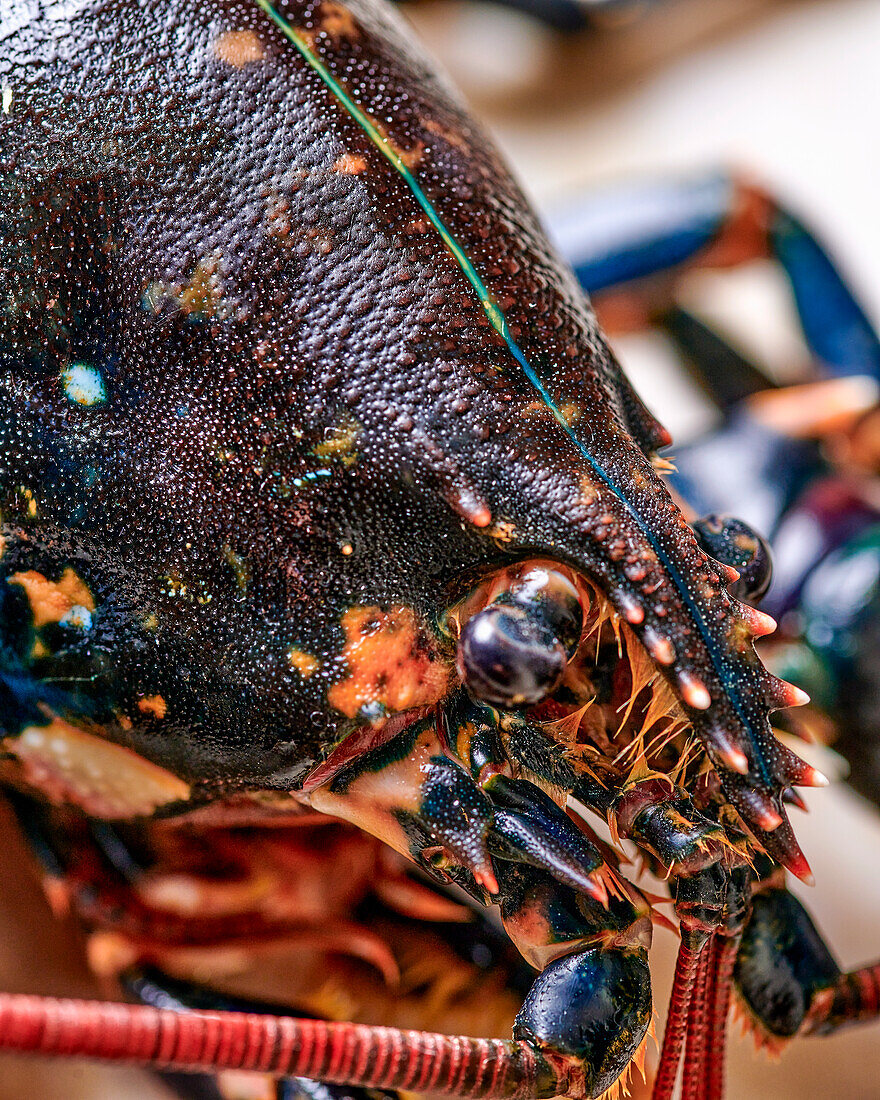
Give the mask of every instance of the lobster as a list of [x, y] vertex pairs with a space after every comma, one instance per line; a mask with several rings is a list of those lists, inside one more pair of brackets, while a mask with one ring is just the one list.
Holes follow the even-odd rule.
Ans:
[[[720, 1097], [732, 978], [757, 1028], [774, 1035], [821, 1031], [878, 1014], [878, 969], [842, 974], [784, 882], [784, 870], [811, 879], [783, 805], [825, 779], [774, 737], [768, 716], [807, 697], [763, 668], [753, 644], [776, 624], [752, 605], [770, 580], [767, 544], [741, 521], [690, 525], [662, 479], [669, 437], [628, 384], [579, 289], [492, 148], [390, 10], [375, 0], [215, 0], [202, 6], [87, 0], [64, 9], [18, 0], [4, 8], [2, 68], [2, 553], [0, 681], [6, 797], [42, 863], [50, 898], [87, 927], [93, 963], [141, 1006], [0, 997], [0, 1046], [132, 1060], [175, 1069], [250, 1068], [322, 1096], [318, 1082], [477, 1096], [600, 1096], [643, 1056], [652, 1013], [647, 951], [660, 900], [624, 878], [618, 841], [626, 837], [669, 883], [682, 941], [654, 1096], [671, 1097], [682, 1059], [684, 1096]], [[332, 999], [313, 964], [271, 992], [241, 976], [249, 962], [277, 949], [356, 959], [393, 988], [405, 942], [387, 909], [445, 926], [422, 943], [426, 955], [457, 939], [511, 990], [523, 984], [518, 954], [536, 970], [505, 1042], [374, 1026], [381, 998], [358, 992], [353, 970]], [[498, 904], [506, 942], [478, 913]], [[609, 822], [611, 845], [592, 830], [589, 814]]]

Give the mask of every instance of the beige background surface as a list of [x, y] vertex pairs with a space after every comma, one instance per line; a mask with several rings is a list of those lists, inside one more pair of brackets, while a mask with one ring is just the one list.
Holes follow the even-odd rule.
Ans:
[[[874, 0], [671, 0], [636, 26], [565, 44], [498, 9], [437, 4], [417, 10], [414, 19], [498, 139], [539, 204], [549, 204], [628, 172], [727, 164], [745, 167], [789, 197], [829, 237], [875, 318], [880, 318], [880, 218], [877, 207], [880, 172], [880, 5]], [[880, 955], [880, 816], [838, 785], [808, 796], [812, 812], [795, 823], [819, 883], [813, 891], [799, 889], [845, 964], [854, 965]], [[880, 1098], [880, 1025], [794, 1045], [776, 1066], [755, 1055], [749, 1041], [733, 1041], [729, 1095], [736, 1100], [818, 1100], [825, 1097]], [[54, 925], [12, 839], [0, 849], [0, 988], [54, 993], [95, 992], [79, 955], [75, 932]], [[161, 1098], [166, 1092], [138, 1072], [0, 1058], [0, 1099]], [[772, 280], [761, 273], [735, 279], [722, 290], [710, 285], [694, 289], [723, 313], [746, 316], [746, 338], [782, 370], [801, 351], [787, 329], [785, 300]], [[705, 409], [672, 381], [659, 360], [636, 340], [620, 350], [643, 392], [680, 439], [705, 423]], [[654, 952], [656, 1003], [661, 1006], [671, 973], [674, 939], [659, 931]]]

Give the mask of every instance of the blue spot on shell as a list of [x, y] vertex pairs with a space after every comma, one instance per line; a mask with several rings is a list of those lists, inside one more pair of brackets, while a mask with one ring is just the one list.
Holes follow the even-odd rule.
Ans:
[[92, 615], [88, 608], [81, 605], [73, 605], [59, 621], [63, 625], [74, 627], [87, 632], [91, 627], [92, 623]]
[[73, 403], [84, 406], [89, 407], [101, 404], [106, 400], [106, 392], [103, 379], [100, 372], [95, 368], [85, 363], [75, 362], [61, 371], [61, 381], [66, 397]]

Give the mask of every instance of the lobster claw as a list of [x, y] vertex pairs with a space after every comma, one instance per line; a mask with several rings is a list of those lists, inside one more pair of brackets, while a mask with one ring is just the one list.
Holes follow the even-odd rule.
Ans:
[[814, 993], [840, 977], [840, 969], [802, 904], [787, 889], [774, 887], [757, 894], [753, 899], [751, 916], [745, 930], [737, 959], [734, 975], [741, 999], [762, 1031], [780, 1039], [790, 1038], [800, 1030], [807, 1016]]
[[515, 1021], [514, 1036], [527, 1041], [546, 1054], [547, 1048], [570, 1064], [570, 1074], [578, 1080], [579, 1088], [571, 1088], [571, 1093], [592, 1097], [599, 1096], [614, 1083], [635, 1055], [648, 1029], [652, 1010], [647, 952], [640, 948], [611, 950], [597, 945], [562, 957], [549, 964], [535, 980]]
[[442, 858], [463, 866], [472, 873], [476, 881], [492, 893], [497, 893], [498, 888], [487, 844], [487, 838], [492, 827], [494, 815], [491, 803], [465, 771], [450, 759], [435, 755], [423, 769], [424, 779], [421, 790], [421, 802], [415, 817], [427, 831], [443, 847]]
[[497, 775], [486, 785], [495, 807], [489, 842], [490, 850], [501, 858], [524, 863], [546, 870], [556, 881], [588, 894], [601, 904], [608, 906], [607, 892], [601, 879], [593, 874], [604, 864], [600, 852], [543, 791], [532, 783]]
[[[528, 864], [604, 907], [609, 903], [601, 872], [604, 865], [600, 852], [539, 787], [525, 780], [513, 779], [493, 769], [503, 766], [493, 755], [502, 750], [496, 745], [483, 786], [448, 753], [431, 717], [407, 725], [385, 743], [324, 777], [320, 784], [308, 790], [308, 803], [315, 809], [345, 819], [374, 834], [430, 871], [449, 873], [484, 901], [481, 890], [497, 895], [499, 869], [493, 858], [505, 863]], [[471, 736], [491, 729], [479, 730], [470, 722]]]

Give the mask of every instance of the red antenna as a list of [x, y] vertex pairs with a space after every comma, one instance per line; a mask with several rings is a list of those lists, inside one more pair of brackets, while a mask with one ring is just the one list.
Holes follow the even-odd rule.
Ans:
[[137, 1005], [0, 993], [0, 1050], [86, 1058], [202, 1072], [230, 1069], [258, 1071], [275, 1076], [305, 1077], [354, 1086], [446, 1093], [464, 1098], [509, 1100], [579, 1094], [562, 1059], [542, 1056], [524, 1042], [471, 1038], [372, 1026], [238, 1012], [177, 1011]]

